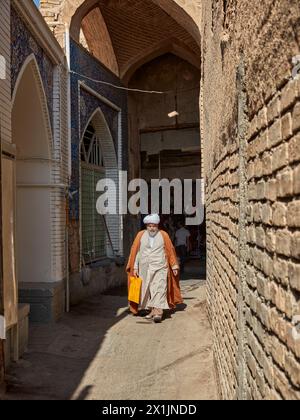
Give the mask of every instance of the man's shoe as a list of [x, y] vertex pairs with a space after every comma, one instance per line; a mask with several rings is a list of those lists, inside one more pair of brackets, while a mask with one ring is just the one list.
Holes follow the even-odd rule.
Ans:
[[156, 323], [160, 323], [162, 320], [162, 316], [158, 315], [156, 315], [153, 317], [153, 321]]
[[154, 310], [153, 308], [149, 314], [145, 316], [145, 319], [151, 320], [155, 314]]
[[162, 319], [163, 311], [161, 309], [157, 309], [155, 308], [154, 316], [153, 317], [153, 321], [156, 323], [160, 323]]

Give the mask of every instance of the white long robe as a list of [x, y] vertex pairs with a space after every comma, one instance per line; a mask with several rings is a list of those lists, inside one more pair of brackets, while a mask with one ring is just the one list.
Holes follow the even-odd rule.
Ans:
[[[167, 287], [168, 265], [165, 253], [163, 236], [159, 231], [154, 238], [151, 238], [147, 231], [145, 231], [141, 239], [140, 248], [136, 256], [134, 267], [138, 269], [139, 275], [143, 280], [142, 284], [141, 297], [139, 309], [153, 308], [166, 309], [170, 309], [167, 300]], [[176, 265], [173, 269], [178, 268]]]

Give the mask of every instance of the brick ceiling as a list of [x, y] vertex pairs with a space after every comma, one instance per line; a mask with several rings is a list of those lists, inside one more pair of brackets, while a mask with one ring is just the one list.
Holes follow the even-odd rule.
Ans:
[[[200, 50], [194, 38], [170, 16], [150, 0], [100, 0], [97, 7], [101, 12], [107, 28], [112, 44], [120, 75], [125, 70], [136, 57], [140, 57], [143, 53], [148, 54], [151, 49], [154, 50], [161, 44], [162, 45], [170, 40], [174, 40], [180, 44], [186, 52], [195, 56], [195, 60], [200, 62]], [[84, 18], [83, 31], [88, 45], [93, 47], [91, 51], [96, 51], [95, 43], [100, 42], [101, 38], [97, 41], [97, 33], [96, 28], [104, 25], [100, 13], [95, 13], [95, 9]], [[112, 66], [114, 72], [116, 66]]]

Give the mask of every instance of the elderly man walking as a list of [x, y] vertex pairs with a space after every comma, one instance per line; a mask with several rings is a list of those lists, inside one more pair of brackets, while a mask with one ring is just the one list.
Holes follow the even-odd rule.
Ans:
[[164, 231], [159, 229], [160, 217], [156, 214], [152, 214], [144, 218], [144, 222], [146, 229], [139, 232], [134, 241], [131, 250], [126, 270], [128, 274], [128, 286], [130, 281], [131, 276], [138, 276], [142, 278], [142, 286], [140, 304], [129, 302], [131, 312], [136, 315], [139, 310], [149, 309], [150, 313], [145, 317], [148, 319], [153, 319], [154, 322], [161, 322], [164, 310], [174, 308], [179, 304], [183, 302], [181, 295], [179, 283], [179, 267], [174, 247], [168, 234]]

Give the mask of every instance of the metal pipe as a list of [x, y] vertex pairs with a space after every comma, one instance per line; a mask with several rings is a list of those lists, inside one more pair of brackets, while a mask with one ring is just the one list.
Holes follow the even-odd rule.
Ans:
[[68, 118], [67, 116], [68, 126], [68, 170], [69, 178], [71, 178], [72, 172], [72, 166], [71, 143], [71, 71], [70, 73], [71, 68], [70, 45], [70, 34], [68, 25], [66, 23], [65, 30], [65, 50], [67, 61], [67, 69], [68, 73], [67, 82], [67, 110]]
[[[67, 105], [68, 143], [68, 178], [70, 182], [72, 173], [72, 165], [71, 134], [71, 71], [71, 65], [70, 42], [70, 34], [68, 25], [66, 23], [65, 28], [65, 52], [67, 60], [67, 69], [68, 73], [67, 82]], [[70, 284], [69, 261], [69, 185], [66, 189], [66, 228], [65, 232], [66, 254], [66, 312], [70, 312]]]
[[3, 249], [2, 218], [2, 140], [1, 117], [1, 113], [0, 115], [0, 314], [2, 329], [0, 339], [0, 394], [2, 393], [4, 381], [5, 371], [4, 346], [4, 342], [6, 330], [5, 324], [4, 309], [4, 292], [3, 269]]
[[66, 210], [65, 231], [65, 245], [66, 271], [66, 313], [70, 312], [70, 286], [69, 265], [69, 204], [70, 200], [69, 193], [69, 189], [67, 186], [66, 191], [66, 198], [65, 196], [66, 204]]

